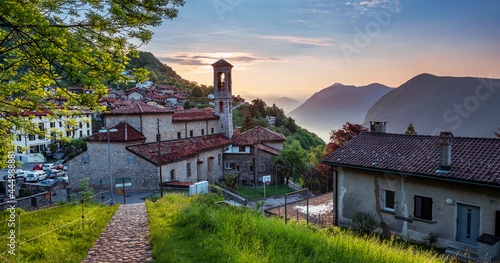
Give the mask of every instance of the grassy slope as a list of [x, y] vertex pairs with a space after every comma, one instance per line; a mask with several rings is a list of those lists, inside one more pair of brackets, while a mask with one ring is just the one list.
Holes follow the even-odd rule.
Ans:
[[417, 251], [413, 247], [404, 248], [391, 241], [381, 243], [378, 239], [358, 237], [336, 228], [331, 228], [323, 230], [294, 223], [285, 225], [283, 220], [275, 218], [267, 218], [257, 212], [244, 208], [228, 207], [212, 204], [217, 197], [212, 195], [199, 197], [189, 198], [178, 195], [168, 195], [155, 203], [147, 202], [150, 232], [150, 239], [152, 243], [155, 262], [443, 262], [432, 255]]
[[[66, 226], [60, 229], [28, 242], [20, 245], [20, 262], [79, 262], [86, 257], [87, 250], [92, 246], [119, 206], [106, 207], [102, 207], [101, 210], [94, 205], [86, 204], [83, 210], [85, 214], [89, 213], [92, 209], [96, 208], [93, 212], [85, 216], [85, 228], [83, 228], [81, 219], [82, 213], [82, 207], [79, 205], [69, 205], [57, 208], [28, 213], [21, 213], [21, 242], [25, 241], [68, 223], [79, 218], [75, 223]], [[6, 222], [0, 223], [0, 243], [1, 253], [7, 250], [7, 234], [11, 229]], [[4, 253], [0, 258], [0, 262], [17, 262], [17, 250], [15, 257]], [[9, 211], [5, 211], [0, 214], [0, 221], [7, 219], [9, 215]], [[18, 233], [17, 216], [15, 230], [16, 239]]]

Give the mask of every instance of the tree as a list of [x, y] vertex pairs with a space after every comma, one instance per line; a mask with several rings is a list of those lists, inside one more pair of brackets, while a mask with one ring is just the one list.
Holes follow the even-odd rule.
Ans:
[[197, 86], [195, 87], [194, 87], [191, 93], [191, 96], [196, 98], [203, 97], [203, 93], [201, 88]]
[[407, 135], [417, 135], [417, 132], [416, 132], [412, 122], [410, 122], [405, 133]]
[[306, 168], [307, 164], [305, 156], [307, 156], [305, 152], [297, 141], [293, 141], [292, 143], [286, 144], [284, 148], [280, 151], [280, 155], [273, 157], [273, 165], [277, 166], [278, 173], [288, 181], [290, 177], [293, 173], [300, 175], [303, 173]]
[[241, 130], [243, 132], [253, 128], [257, 126], [257, 125], [248, 112], [246, 112], [246, 114], [244, 118], [242, 123]]
[[[45, 132], [33, 127], [28, 119], [19, 117], [19, 112], [48, 110], [52, 116], [75, 115], [74, 111], [59, 108], [47, 98], [54, 97], [64, 97], [68, 100], [67, 107], [82, 107], [92, 111], [104, 110], [98, 103], [99, 98], [107, 94], [106, 81], [117, 83], [127, 82], [133, 78], [128, 75], [122, 74], [129, 59], [128, 55], [137, 55], [137, 47], [131, 41], [141, 44], [147, 43], [152, 37], [151, 27], [160, 25], [163, 19], [172, 19], [177, 16], [178, 8], [184, 4], [184, 0], [148, 0], [80, 1], [66, 0], [44, 1], [12, 1], [6, 0], [0, 6], [0, 168], [5, 168], [8, 154], [12, 152], [13, 129], [27, 133], [45, 135]], [[79, 86], [93, 93], [71, 94], [64, 88], [69, 85]], [[147, 76], [147, 70], [138, 69], [130, 71], [141, 83]]]
[[346, 122], [341, 129], [331, 131], [330, 141], [327, 145], [325, 155], [326, 156], [333, 152], [337, 149], [342, 146], [361, 132], [368, 131], [368, 129], [359, 124], [354, 124]]

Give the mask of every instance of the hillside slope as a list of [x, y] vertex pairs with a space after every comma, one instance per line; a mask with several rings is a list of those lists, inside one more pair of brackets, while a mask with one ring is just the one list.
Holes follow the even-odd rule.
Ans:
[[335, 84], [316, 93], [308, 99], [301, 105], [288, 114], [295, 119], [297, 123], [313, 131], [328, 142], [329, 132], [333, 129], [340, 129], [347, 121], [355, 123], [362, 123], [369, 108], [380, 98], [392, 90], [392, 88], [376, 83], [365, 86], [358, 87], [354, 86], [347, 86], [336, 82]]
[[441, 131], [451, 131], [455, 136], [474, 137], [494, 137], [493, 131], [500, 127], [500, 79], [484, 79], [468, 77], [441, 77], [428, 74], [421, 74], [411, 79], [396, 89], [386, 94], [370, 108], [365, 118], [364, 125], [368, 125], [370, 120], [387, 121], [387, 132], [404, 133], [408, 124], [412, 121], [418, 134], [428, 134], [437, 135]]

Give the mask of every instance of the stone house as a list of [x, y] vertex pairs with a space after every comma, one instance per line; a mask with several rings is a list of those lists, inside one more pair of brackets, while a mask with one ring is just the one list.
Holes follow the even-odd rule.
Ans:
[[128, 106], [124, 106], [102, 115], [104, 119], [105, 129], [118, 131], [109, 133], [110, 155], [108, 155], [108, 133], [95, 134], [85, 139], [87, 143], [87, 151], [67, 161], [69, 182], [71, 188], [76, 189], [80, 180], [87, 176], [93, 182], [100, 180], [108, 180], [110, 171], [109, 162], [106, 157], [111, 155], [111, 178], [131, 178], [132, 186], [129, 188], [133, 191], [148, 190], [157, 190], [160, 182], [160, 174], [163, 181], [177, 180], [187, 182], [196, 182], [202, 180], [213, 182], [222, 176], [223, 152], [231, 145], [232, 125], [230, 85], [230, 64], [224, 61], [213, 64], [215, 72], [225, 72], [225, 81], [221, 81], [221, 74], [217, 74], [220, 92], [216, 92], [220, 109], [216, 112], [209, 110], [177, 110], [154, 107], [141, 102], [136, 102]]
[[284, 135], [259, 126], [233, 136], [233, 144], [224, 154], [224, 176], [231, 175], [238, 180], [239, 184], [248, 185], [260, 184], [262, 181], [262, 176], [275, 174], [274, 167], [272, 164], [272, 157], [279, 155], [280, 150], [282, 150], [285, 139]]
[[324, 158], [323, 163], [331, 166], [336, 171], [335, 186], [335, 215], [337, 224], [348, 224], [355, 212], [366, 212], [374, 215], [381, 224], [381, 231], [385, 234], [397, 233], [415, 240], [423, 240], [431, 235], [438, 235], [437, 246], [447, 247], [447, 254], [463, 256], [462, 259], [485, 260], [489, 262], [499, 255], [500, 227], [500, 139], [453, 137], [452, 133], [443, 133], [439, 136], [389, 134], [385, 133], [384, 123], [377, 123], [378, 131], [363, 132], [328, 156]]

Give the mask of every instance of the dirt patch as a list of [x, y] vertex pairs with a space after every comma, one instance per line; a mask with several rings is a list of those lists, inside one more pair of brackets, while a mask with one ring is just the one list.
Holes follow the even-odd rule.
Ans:
[[[330, 193], [309, 199], [309, 222], [314, 223], [323, 227], [326, 227], [333, 224], [333, 193]], [[307, 216], [307, 200], [303, 199], [305, 200], [298, 201], [288, 204], [287, 209], [287, 218], [299, 221], [306, 220]], [[264, 210], [268, 213], [285, 218], [285, 205], [280, 206]]]

